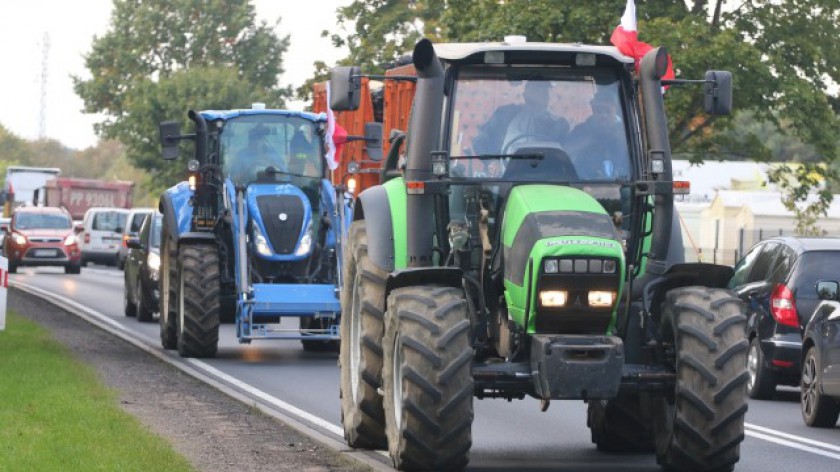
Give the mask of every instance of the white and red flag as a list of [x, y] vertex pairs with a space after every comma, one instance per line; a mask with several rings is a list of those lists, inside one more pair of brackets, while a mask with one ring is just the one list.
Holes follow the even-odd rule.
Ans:
[[339, 130], [344, 131], [346, 141], [346, 133], [341, 126], [336, 123], [335, 117], [334, 113], [330, 107], [330, 85], [327, 81], [326, 88], [327, 120], [327, 129], [325, 135], [327, 152], [325, 156], [329, 170], [335, 170], [338, 166], [340, 161], [341, 143], [337, 143], [336, 134]]
[[[611, 36], [610, 41], [622, 54], [634, 58], [636, 70], [638, 72], [641, 60], [644, 55], [654, 48], [649, 44], [638, 40], [638, 34], [636, 16], [636, 10], [634, 0], [628, 0], [620, 24], [616, 27]], [[668, 66], [666, 74], [662, 78], [662, 80], [674, 79], [675, 76], [670, 55], [668, 55]]]

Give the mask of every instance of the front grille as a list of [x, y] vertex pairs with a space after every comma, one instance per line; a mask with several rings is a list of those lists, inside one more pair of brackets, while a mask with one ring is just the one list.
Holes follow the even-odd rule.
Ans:
[[29, 241], [39, 243], [57, 243], [62, 241], [62, 238], [58, 237], [28, 237]]
[[31, 248], [25, 253], [24, 258], [27, 259], [48, 259], [65, 258], [67, 257], [65, 253], [62, 249], [56, 248]]
[[304, 205], [300, 197], [293, 195], [265, 195], [257, 197], [256, 201], [267, 233], [266, 236], [277, 254], [291, 254], [297, 245], [304, 219]]

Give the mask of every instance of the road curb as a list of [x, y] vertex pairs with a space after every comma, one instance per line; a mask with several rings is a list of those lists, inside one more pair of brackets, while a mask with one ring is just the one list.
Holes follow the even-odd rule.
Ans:
[[232, 398], [277, 420], [317, 442], [354, 464], [366, 466], [377, 472], [395, 471], [387, 462], [387, 457], [379, 452], [354, 450], [345, 443], [325, 434], [305, 421], [285, 413], [265, 402], [257, 400], [236, 388], [203, 372], [200, 368], [158, 347], [153, 347], [131, 335], [124, 327], [98, 312], [70, 299], [30, 285], [16, 281], [10, 281], [10, 289], [15, 289], [41, 299], [88, 322], [94, 326], [127, 342], [198, 380], [209, 385]]

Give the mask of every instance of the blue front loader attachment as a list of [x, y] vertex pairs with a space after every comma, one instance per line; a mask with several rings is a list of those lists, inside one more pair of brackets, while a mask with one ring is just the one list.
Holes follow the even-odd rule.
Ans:
[[[248, 343], [254, 339], [308, 340], [315, 341], [339, 341], [338, 322], [340, 311], [340, 304], [334, 284], [252, 284], [251, 289], [251, 296], [238, 301], [237, 334], [240, 343]], [[324, 329], [308, 329], [304, 332], [296, 328], [281, 328], [279, 322], [282, 317], [309, 317], [333, 320], [329, 327]]]

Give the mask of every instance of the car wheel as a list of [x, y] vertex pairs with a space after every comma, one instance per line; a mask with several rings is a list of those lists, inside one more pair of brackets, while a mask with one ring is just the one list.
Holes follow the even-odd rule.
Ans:
[[81, 270], [81, 266], [78, 264], [69, 263], [64, 267], [65, 274], [80, 274]]
[[8, 273], [13, 274], [17, 273], [17, 264], [16, 264], [10, 260], [9, 259], [8, 266]]
[[136, 315], [137, 321], [142, 322], [148, 322], [153, 321], [153, 316], [154, 312], [150, 308], [150, 304], [145, 301], [144, 291], [141, 284], [138, 281], [138, 287], [136, 297]]
[[816, 347], [812, 346], [808, 351], [803, 364], [801, 380], [801, 410], [803, 419], [806, 425], [814, 427], [833, 427], [840, 416], [840, 405], [836, 400], [821, 393], [821, 372], [822, 368]]
[[128, 317], [132, 317], [136, 315], [137, 306], [130, 298], [128, 287], [128, 283], [124, 283], [124, 314]]
[[760, 343], [757, 337], [754, 337], [750, 343], [747, 360], [747, 369], [749, 377], [747, 384], [747, 390], [750, 398], [759, 399], [769, 399], [774, 395], [776, 388], [776, 382], [774, 373], [765, 367], [765, 360], [764, 355], [760, 347]]

